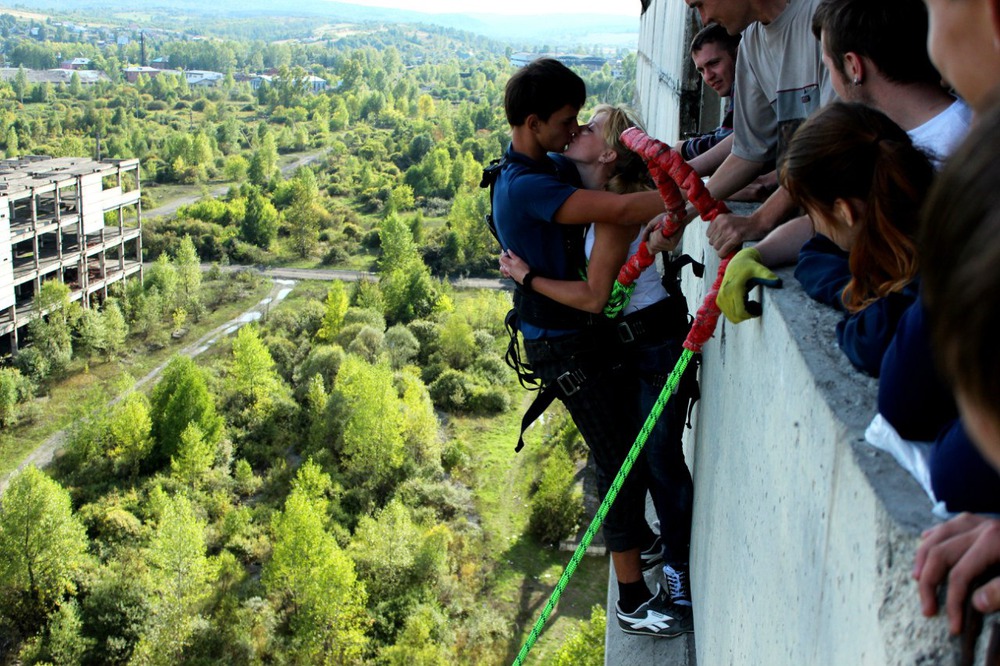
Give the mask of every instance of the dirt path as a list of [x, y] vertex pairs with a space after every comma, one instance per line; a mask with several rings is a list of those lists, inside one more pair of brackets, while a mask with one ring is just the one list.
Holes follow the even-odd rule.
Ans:
[[[183, 347], [176, 352], [193, 358], [205, 351], [221, 339], [235, 332], [244, 324], [259, 320], [268, 308], [280, 301], [291, 291], [296, 281], [285, 279], [276, 279], [267, 297], [235, 318], [213, 329], [197, 340]], [[11, 476], [30, 464], [40, 468], [49, 464], [58, 450], [66, 443], [67, 429], [54, 433], [22, 460], [15, 472], [0, 478], [0, 497], [5, 492]], [[139, 388], [157, 378], [169, 362], [169, 358], [138, 380], [129, 391]], [[127, 393], [116, 397], [111, 401], [111, 405], [122, 399]]]

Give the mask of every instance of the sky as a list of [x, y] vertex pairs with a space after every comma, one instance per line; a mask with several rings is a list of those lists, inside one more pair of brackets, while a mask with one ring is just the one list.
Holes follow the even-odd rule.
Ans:
[[513, 15], [556, 14], [571, 12], [590, 14], [603, 14], [639, 18], [641, 7], [639, 0], [499, 0], [495, 2], [483, 2], [471, 3], [466, 0], [341, 0], [352, 4], [376, 7], [396, 8], [431, 13], [489, 13]]

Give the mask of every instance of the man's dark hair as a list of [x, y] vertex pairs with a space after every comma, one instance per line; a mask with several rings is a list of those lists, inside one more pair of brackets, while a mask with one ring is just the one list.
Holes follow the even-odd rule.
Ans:
[[1000, 105], [995, 104], [979, 118], [967, 138], [948, 160], [931, 189], [921, 215], [920, 254], [923, 294], [934, 351], [944, 375], [974, 403], [989, 410], [993, 419], [1000, 420], [1000, 347], [997, 343], [997, 334], [1000, 329], [1000, 171], [996, 167], [996, 156], [1000, 150]]
[[825, 33], [825, 48], [840, 73], [845, 73], [843, 57], [847, 52], [854, 52], [871, 60], [885, 77], [896, 83], [940, 83], [941, 77], [929, 59], [927, 48], [928, 18], [926, 9], [922, 0], [822, 0], [813, 16], [812, 30], [818, 40]]
[[578, 108], [583, 106], [586, 99], [586, 87], [584, 81], [574, 72], [557, 60], [550, 58], [541, 58], [533, 61], [519, 70], [508, 80], [505, 91], [505, 110], [508, 123], [512, 126], [522, 125], [530, 114], [535, 114], [543, 121], [547, 121], [552, 114], [568, 105]]
[[701, 29], [695, 36], [692, 41], [690, 48], [690, 53], [693, 54], [701, 50], [705, 45], [715, 43], [725, 48], [734, 59], [737, 57], [737, 51], [741, 38], [741, 34], [731, 35], [720, 25], [711, 23]]

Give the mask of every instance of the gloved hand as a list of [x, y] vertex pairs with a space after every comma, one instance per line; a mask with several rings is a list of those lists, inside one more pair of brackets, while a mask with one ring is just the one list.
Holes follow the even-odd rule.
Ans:
[[735, 324], [760, 315], [762, 311], [760, 303], [748, 299], [749, 290], [756, 285], [779, 288], [782, 284], [781, 279], [763, 264], [760, 253], [754, 248], [747, 248], [738, 252], [729, 263], [717, 296], [716, 303], [728, 320]]

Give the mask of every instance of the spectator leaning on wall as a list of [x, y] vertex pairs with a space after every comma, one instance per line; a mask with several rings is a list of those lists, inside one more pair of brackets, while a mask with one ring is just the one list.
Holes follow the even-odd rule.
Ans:
[[[769, 161], [778, 159], [795, 129], [814, 111], [834, 97], [828, 74], [822, 63], [821, 51], [811, 32], [811, 20], [818, 0], [791, 2], [787, 0], [686, 0], [687, 4], [698, 11], [704, 24], [717, 23], [733, 35], [743, 33], [736, 69], [736, 94], [734, 98], [734, 130], [732, 151], [708, 182], [709, 192], [717, 199], [726, 199], [749, 184], [764, 171]], [[707, 234], [711, 244], [722, 257], [728, 255], [745, 240], [758, 239], [794, 213], [795, 207], [787, 193], [779, 188], [752, 216], [720, 215], [709, 224]], [[651, 250], [661, 251], [657, 234], [652, 234]]]

